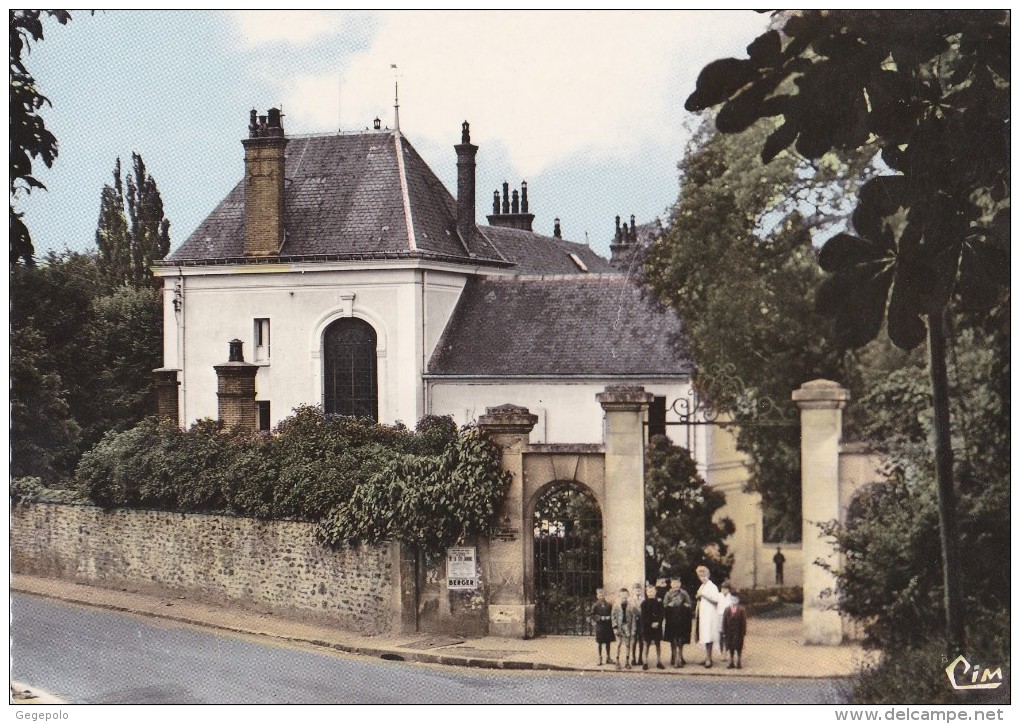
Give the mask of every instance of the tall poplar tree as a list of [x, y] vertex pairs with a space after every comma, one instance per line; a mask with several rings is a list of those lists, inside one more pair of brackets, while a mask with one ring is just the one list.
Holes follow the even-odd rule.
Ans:
[[169, 220], [165, 218], [161, 196], [155, 181], [147, 172], [142, 156], [132, 152], [132, 169], [123, 180], [120, 160], [118, 157], [113, 173], [114, 183], [103, 187], [96, 236], [100, 267], [113, 283], [140, 286], [154, 283], [148, 268], [154, 262], [164, 258], [169, 251]]

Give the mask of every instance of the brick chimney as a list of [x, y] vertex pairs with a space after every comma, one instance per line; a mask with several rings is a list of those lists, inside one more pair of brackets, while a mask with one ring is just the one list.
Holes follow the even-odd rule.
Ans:
[[470, 143], [469, 124], [465, 119], [462, 125], [462, 142], [455, 146], [457, 157], [457, 230], [463, 243], [467, 244], [472, 237], [475, 224], [475, 158], [478, 147]]
[[615, 268], [625, 268], [629, 263], [632, 252], [636, 245], [635, 218], [632, 214], [630, 229], [625, 222], [621, 229], [621, 220], [619, 214], [615, 218], [615, 233], [614, 240], [610, 245], [611, 256], [610, 263]]
[[499, 201], [499, 190], [494, 191], [493, 214], [486, 217], [491, 226], [521, 229], [527, 231], [531, 231], [534, 218], [534, 214], [529, 213], [528, 187], [526, 181], [522, 181], [520, 193], [515, 188], [511, 193], [508, 182], [503, 182], [503, 193], [502, 206]]
[[243, 344], [241, 340], [235, 339], [229, 342], [229, 357], [227, 362], [214, 366], [217, 378], [218, 418], [226, 429], [240, 428], [253, 431], [257, 429], [256, 398], [255, 379], [259, 369], [258, 365], [245, 362], [243, 358]]
[[174, 424], [179, 424], [179, 389], [180, 383], [178, 377], [179, 370], [171, 368], [159, 368], [153, 370], [155, 384], [157, 405], [157, 417], [162, 421]]
[[285, 192], [285, 149], [287, 142], [281, 122], [281, 111], [276, 108], [270, 108], [267, 116], [258, 116], [255, 109], [250, 112], [249, 138], [242, 140], [245, 152], [245, 255], [259, 257], [277, 256], [284, 242]]

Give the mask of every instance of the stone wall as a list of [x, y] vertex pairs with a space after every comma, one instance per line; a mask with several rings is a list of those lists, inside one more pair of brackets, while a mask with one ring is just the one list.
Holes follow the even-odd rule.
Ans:
[[337, 552], [318, 544], [313, 523], [258, 520], [225, 516], [125, 510], [106, 511], [93, 507], [34, 503], [14, 506], [11, 516], [11, 554], [14, 573], [62, 578], [104, 587], [158, 588], [182, 592], [198, 600], [231, 601], [328, 619], [330, 624], [364, 634], [380, 634], [400, 626], [399, 556], [392, 545], [366, 546]]

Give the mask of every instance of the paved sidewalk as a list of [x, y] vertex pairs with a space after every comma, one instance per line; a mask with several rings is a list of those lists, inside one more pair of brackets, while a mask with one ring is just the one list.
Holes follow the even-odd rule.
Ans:
[[[308, 623], [234, 607], [189, 601], [185, 596], [169, 594], [153, 595], [81, 585], [59, 580], [18, 575], [13, 577], [11, 590], [64, 601], [198, 625], [216, 629], [329, 648], [345, 652], [388, 659], [480, 668], [617, 672], [615, 666], [597, 666], [597, 649], [592, 637], [548, 636], [530, 640], [490, 637], [467, 639], [421, 634], [365, 636], [318, 624]], [[686, 668], [657, 670], [654, 665], [645, 673], [638, 667], [620, 672], [660, 675], [801, 678], [848, 677], [872, 656], [855, 643], [834, 647], [805, 646], [800, 642], [801, 626], [800, 618], [749, 619], [742, 669], [727, 669], [718, 656], [712, 670], [701, 666], [703, 655], [696, 645], [685, 646]], [[665, 663], [670, 659], [668, 645], [664, 645]], [[12, 636], [16, 636], [17, 621], [12, 626]]]

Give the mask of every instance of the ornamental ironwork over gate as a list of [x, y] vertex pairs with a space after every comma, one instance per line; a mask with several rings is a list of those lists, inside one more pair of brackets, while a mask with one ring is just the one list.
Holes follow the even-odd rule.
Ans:
[[[669, 410], [675, 414], [676, 420], [665, 421], [665, 425], [707, 425], [723, 427], [738, 426], [795, 427], [799, 425], [799, 417], [788, 399], [781, 404], [749, 387], [736, 373], [734, 364], [719, 364], [697, 372], [697, 385], [690, 388], [686, 395], [675, 400], [669, 405]], [[732, 411], [728, 418], [720, 419], [722, 406]], [[707, 394], [698, 392], [698, 388], [707, 391]], [[722, 403], [714, 404], [713, 399]]]
[[536, 633], [541, 634], [594, 635], [590, 614], [596, 590], [602, 586], [602, 517], [593, 496], [580, 485], [565, 483], [556, 485], [537, 501], [534, 516], [534, 566]]

